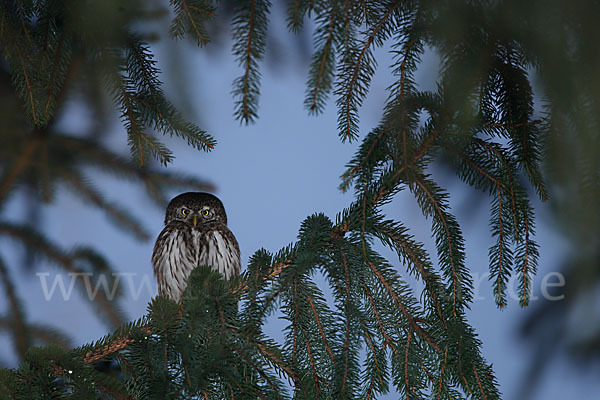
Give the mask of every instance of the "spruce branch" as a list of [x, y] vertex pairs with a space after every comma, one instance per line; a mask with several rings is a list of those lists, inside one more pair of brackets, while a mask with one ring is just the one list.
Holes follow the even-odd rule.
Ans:
[[14, 42], [14, 48], [18, 56], [20, 65], [22, 70], [23, 76], [25, 82], [26, 96], [28, 100], [29, 106], [30, 114], [33, 120], [34, 125], [38, 126], [38, 119], [35, 105], [33, 89], [30, 80], [26, 65], [17, 42]]
[[[52, 64], [52, 69], [48, 81], [47, 99], [45, 103], [42, 118], [46, 123], [49, 122], [57, 107], [60, 103], [64, 94], [64, 90], [69, 79], [71, 71], [77, 66], [76, 62], [71, 61], [71, 52], [69, 40], [66, 29], [62, 29], [56, 47], [54, 57]], [[51, 30], [49, 21], [47, 30]], [[42, 64], [40, 61], [40, 69]]]
[[282, 360], [281, 356], [277, 354], [274, 350], [269, 349], [265, 343], [260, 341], [254, 340], [253, 343], [258, 347], [265, 357], [273, 362], [273, 364], [279, 368], [287, 374], [289, 378], [291, 378], [293, 382], [298, 383], [299, 378], [289, 365], [289, 362]]
[[188, 145], [200, 150], [209, 151], [214, 148], [215, 140], [205, 132], [193, 124], [185, 120], [172, 104], [167, 100], [161, 88], [158, 76], [160, 72], [155, 66], [155, 61], [148, 47], [143, 45], [138, 39], [132, 37], [126, 60], [129, 78], [133, 80], [137, 93], [133, 98], [137, 103], [137, 109], [144, 126], [148, 126], [171, 136], [175, 135], [187, 140]]
[[[96, 349], [90, 350], [85, 354], [84, 363], [89, 364], [125, 349], [131, 343], [135, 342], [135, 339], [127, 334], [121, 335], [118, 334], [106, 343], [102, 343], [102, 345]], [[270, 269], [265, 279], [265, 280], [269, 280], [281, 274], [290, 264], [286, 263], [275, 263]], [[242, 281], [239, 286], [232, 288], [232, 295], [238, 299], [243, 293], [247, 291], [249, 287], [247, 282]], [[147, 335], [153, 334], [149, 326], [145, 324], [140, 324], [139, 329]]]
[[528, 202], [524, 202], [522, 211], [524, 224], [524, 240], [518, 244], [515, 257], [515, 262], [519, 272], [519, 290], [520, 304], [523, 308], [528, 305], [531, 292], [531, 283], [533, 276], [537, 271], [537, 264], [539, 256], [538, 244], [531, 238], [535, 232], [534, 227], [533, 212]]
[[[447, 346], [444, 352], [444, 358], [440, 374], [439, 383], [437, 390], [437, 393], [436, 400], [439, 400], [442, 392], [442, 388], [444, 381], [444, 371], [446, 367], [447, 361], [448, 352], [448, 348]], [[453, 398], [449, 396], [448, 396], [451, 400]]]
[[[492, 236], [497, 237], [497, 243], [490, 248], [490, 265], [491, 277], [494, 281], [494, 293], [496, 302], [500, 308], [506, 306], [506, 284], [512, 275], [513, 265], [516, 259], [512, 246], [516, 245], [519, 256], [519, 262], [523, 262], [524, 247], [520, 244], [524, 239], [525, 225], [534, 221], [522, 211], [529, 208], [526, 191], [520, 185], [517, 173], [518, 169], [517, 161], [501, 145], [475, 137], [467, 150], [468, 154], [455, 151], [472, 171], [476, 171], [478, 175], [472, 175], [471, 171], [459, 170], [462, 179], [475, 186], [487, 191], [493, 196], [491, 221]], [[519, 294], [521, 305], [526, 304], [528, 295], [525, 291]], [[519, 279], [528, 286], [530, 278], [529, 272], [526, 277]], [[535, 242], [530, 247], [534, 251]], [[481, 181], [480, 177], [486, 178]]]
[[503, 112], [502, 123], [513, 126], [508, 131], [511, 146], [531, 183], [535, 188], [539, 197], [543, 200], [549, 199], [540, 170], [542, 141], [540, 137], [540, 132], [532, 118], [533, 114], [533, 91], [525, 69], [520, 64], [518, 55], [508, 54], [500, 59], [497, 68], [501, 83], [499, 89], [503, 100], [500, 104]]
[[[26, 328], [34, 343], [47, 344], [54, 344], [65, 350], [72, 348], [72, 339], [63, 332], [51, 327], [45, 325], [33, 323], [27, 323]], [[11, 318], [6, 318], [0, 317], [0, 331], [15, 331], [15, 326], [19, 323]]]
[[475, 376], [477, 384], [481, 394], [483, 400], [487, 400], [487, 397], [485, 392], [483, 388], [480, 380], [478, 374], [477, 370], [473, 364], [473, 372]]
[[345, 390], [347, 382], [349, 386], [353, 386], [351, 381], [349, 383], [349, 371], [352, 367], [351, 363], [354, 359], [351, 349], [351, 325], [353, 317], [354, 306], [351, 301], [351, 278], [348, 267], [347, 257], [340, 245], [339, 252], [343, 263], [344, 289], [345, 294], [344, 303], [344, 311], [345, 315], [344, 324], [343, 365], [344, 369], [342, 383], [340, 391], [340, 396], [348, 395], [351, 393], [351, 389], [346, 392]]
[[367, 264], [378, 279], [391, 297], [394, 303], [397, 305], [401, 312], [407, 320], [410, 326], [430, 345], [439, 353], [442, 353], [439, 347], [420, 325], [418, 325], [414, 317], [409, 313], [405, 304], [400, 300], [400, 296], [395, 292], [391, 285], [383, 276], [377, 269], [371, 261], [367, 261]]
[[71, 188], [73, 190], [96, 206], [104, 211], [119, 225], [123, 227], [135, 235], [139, 240], [147, 240], [151, 237], [143, 228], [140, 223], [131, 214], [120, 209], [117, 205], [105, 200], [101, 193], [91, 185], [86, 178], [75, 173], [64, 172], [63, 176]]
[[422, 208], [424, 215], [432, 217], [439, 258], [451, 285], [452, 311], [453, 316], [462, 311], [464, 304], [470, 302], [471, 294], [469, 275], [464, 266], [464, 248], [462, 234], [454, 217], [446, 211], [446, 195], [440, 192], [433, 182], [421, 177], [415, 181], [415, 194]]
[[269, 11], [271, 4], [269, 0], [244, 0], [240, 4], [233, 22], [233, 53], [244, 70], [244, 74], [233, 82], [233, 94], [236, 98], [234, 115], [239, 121], [247, 124], [254, 121], [257, 116], [258, 101], [260, 82], [260, 73], [258, 69], [258, 64], [263, 58], [266, 41], [267, 23]]
[[333, 363], [335, 364], [335, 359], [332, 351], [328, 343], [327, 338], [324, 333], [323, 328], [313, 301], [310, 295], [307, 294], [307, 298], [316, 321], [319, 332], [320, 335], [324, 346]]
[[433, 270], [431, 263], [425, 251], [420, 244], [416, 243], [410, 237], [406, 236], [402, 227], [385, 226], [390, 224], [383, 223], [375, 225], [375, 233], [380, 239], [384, 243], [395, 249], [399, 255], [403, 257], [413, 265], [424, 283], [435, 309], [436, 313], [445, 329], [448, 329], [447, 318], [443, 314], [442, 307], [445, 302], [442, 296], [445, 296], [445, 291], [438, 279], [436, 274]]
[[410, 395], [413, 389], [411, 388], [408, 369], [408, 360], [410, 344], [411, 339], [412, 335], [412, 328], [409, 328], [405, 347], [404, 364], [404, 374], [405, 386], [406, 400], [410, 400]]
[[414, 164], [426, 154], [434, 144], [440, 133], [440, 128], [436, 129], [433, 129], [429, 134], [418, 150], [416, 152], [413, 158], [413, 162]]
[[[282, 397], [280, 394], [280, 389], [269, 377], [262, 368], [258, 367], [248, 356], [234, 345], [232, 347], [234, 351], [238, 354], [258, 373], [268, 384], [273, 390], [278, 399], [281, 399]], [[264, 395], [259, 388], [255, 387], [255, 389], [261, 398], [264, 398]]]
[[343, 54], [347, 55], [350, 49], [350, 43], [354, 41], [355, 37], [355, 32], [354, 25], [359, 25], [362, 18], [359, 14], [353, 15], [351, 13], [361, 10], [355, 3], [349, 0], [345, 0], [344, 8], [343, 39]]
[[1, 257], [0, 259], [0, 278], [4, 291], [5, 296], [8, 300], [9, 306], [7, 313], [10, 317], [8, 319], [11, 323], [8, 325], [12, 334], [14, 340], [20, 357], [23, 358], [27, 350], [31, 344], [31, 333], [24, 314], [21, 300], [18, 297], [15, 291], [15, 286], [9, 274], [9, 272]]
[[395, 341], [386, 330], [384, 323], [381, 317], [374, 300], [373, 295], [370, 289], [364, 284], [362, 288], [366, 295], [373, 312], [382, 335], [385, 340], [383, 345], [391, 347], [392, 351], [396, 354], [397, 350], [396, 351]]
[[0, 202], [2, 202], [11, 189], [16, 180], [27, 167], [30, 163], [33, 155], [40, 143], [41, 139], [38, 134], [34, 134], [32, 138], [27, 142], [19, 157], [13, 165], [9, 172], [5, 176], [2, 180], [2, 184], [0, 186]]
[[[495, 177], [491, 175], [491, 173], [482, 168], [480, 164], [477, 163], [470, 158], [465, 154], [455, 150], [455, 153], [467, 163], [472, 169], [476, 171], [482, 176], [486, 178], [493, 183], [496, 188], [497, 189], [501, 187], [506, 191], [510, 191], [509, 190], [505, 185], [505, 184]], [[511, 193], [512, 195], [512, 190], [510, 190]]]
[[175, 15], [172, 21], [169, 31], [170, 36], [177, 39], [182, 39], [187, 32], [193, 36], [198, 46], [206, 45], [210, 41], [205, 26], [206, 21], [214, 17], [215, 7], [207, 1], [201, 0], [169, 0], [174, 9]]
[[[509, 182], [508, 187], [503, 183], [497, 182], [497, 185], [501, 185], [506, 192], [510, 194], [511, 203], [513, 218], [513, 226], [515, 230], [517, 230], [518, 224], [518, 218], [516, 202], [515, 188], [513, 182], [515, 178], [514, 166], [509, 163], [507, 157], [498, 149], [490, 143], [478, 138], [474, 138], [475, 143], [483, 146], [494, 154], [499, 159], [500, 159], [504, 167], [505, 172]], [[515, 231], [515, 238], [516, 242], [519, 242], [520, 238]]]
[[[41, 255], [45, 256], [48, 260], [52, 261], [63, 268], [66, 272], [74, 274], [76, 276], [85, 276], [87, 272], [77, 267], [75, 263], [76, 259], [63, 251], [55, 244], [47, 240], [36, 232], [27, 227], [15, 225], [7, 223], [0, 223], [0, 233], [19, 241], [29, 249]], [[123, 321], [122, 317], [115, 304], [109, 302], [104, 293], [99, 293], [99, 295], [93, 297], [92, 302], [98, 305], [106, 315], [112, 326], [116, 327], [121, 325]], [[84, 284], [83, 280], [79, 280]]]
[[92, 141], [82, 138], [78, 138], [54, 133], [51, 138], [57, 147], [64, 147], [74, 154], [86, 154], [81, 158], [80, 162], [111, 173], [117, 177], [133, 181], [138, 181], [144, 184], [148, 193], [158, 205], [163, 206], [167, 203], [164, 194], [165, 187], [178, 188], [193, 188], [202, 191], [210, 191], [215, 189], [212, 184], [203, 180], [182, 173], [170, 172], [150, 166], [142, 168], [131, 160], [112, 152]]
[[403, 1], [398, 1], [392, 6], [384, 9], [376, 24], [369, 28], [365, 39], [358, 48], [354, 48], [352, 43], [348, 44], [350, 49], [340, 68], [341, 78], [338, 82], [336, 93], [339, 97], [336, 103], [339, 109], [338, 118], [338, 129], [342, 141], [356, 139], [358, 135], [358, 110], [368, 90], [375, 68], [376, 62], [372, 53], [371, 45], [380, 46], [389, 36], [391, 31], [395, 28], [396, 24], [392, 17]]
[[334, 57], [332, 44], [335, 16], [332, 14], [327, 31], [327, 37], [321, 50], [315, 53], [315, 58], [319, 63], [314, 65], [314, 72], [311, 71], [311, 76], [314, 75], [314, 80], [313, 89], [308, 88], [312, 94], [309, 93], [305, 102], [305, 106], [312, 112], [316, 113], [322, 111], [324, 104], [324, 97], [323, 93], [327, 93], [331, 87], [331, 76], [333, 69], [333, 61]]
[[370, 380], [369, 386], [366, 393], [368, 399], [373, 391], [373, 385], [376, 378], [380, 386], [379, 388], [380, 392], [386, 386], [380, 370], [380, 362], [376, 354], [377, 351], [373, 343], [373, 340], [365, 328], [364, 333], [367, 339], [367, 342], [375, 363], [376, 376], [372, 376]]
[[115, 100], [121, 105], [121, 117], [125, 125], [132, 157], [143, 167], [145, 163], [145, 159], [149, 153], [160, 161], [164, 166], [172, 161], [172, 152], [155, 138], [151, 137], [144, 132], [144, 127], [141, 120], [142, 117], [138, 110], [134, 107], [135, 93], [129, 84], [128, 85], [124, 78], [119, 76], [114, 78], [117, 80], [113, 89]]
[[507, 245], [507, 233], [503, 222], [502, 196], [498, 185], [497, 196], [494, 201], [496, 206], [493, 213], [497, 217], [492, 221], [493, 231], [493, 235], [498, 237], [497, 244], [490, 248], [490, 269], [495, 280], [494, 288], [493, 290], [497, 306], [501, 308], [506, 307], [506, 297], [505, 295], [507, 282], [511, 274], [512, 266], [512, 251]]
[[[355, 200], [337, 216], [335, 224], [322, 214], [304, 220], [296, 242], [273, 255], [264, 251], [256, 254], [243, 277], [227, 283], [206, 269], [197, 268], [190, 279], [188, 296], [180, 306], [157, 296], [149, 306], [147, 319], [127, 324], [102, 340], [68, 353], [55, 347], [29, 350], [21, 369], [0, 374], [0, 382], [15, 382], [21, 390], [40, 390], [45, 397], [57, 397], [66, 389], [83, 398], [103, 396], [236, 398], [241, 397], [288, 398], [280, 377], [291, 379], [297, 398], [374, 397], [393, 389], [408, 399], [499, 398], [496, 381], [481, 353], [482, 344], [464, 314], [472, 299], [471, 276], [466, 268], [463, 233], [449, 206], [448, 194], [428, 174], [438, 160], [451, 160], [460, 180], [488, 194], [490, 201], [490, 230], [495, 243], [490, 249], [490, 267], [494, 296], [499, 305], [505, 305], [507, 281], [517, 275], [521, 306], [527, 305], [538, 258], [533, 211], [521, 173], [542, 199], [548, 197], [540, 169], [552, 115], [536, 122], [530, 67], [543, 71], [543, 58], [511, 30], [496, 24], [499, 8], [474, 2], [462, 5], [459, 13], [447, 5], [398, 1], [369, 2], [300, 0], [289, 3], [287, 22], [291, 31], [300, 30], [308, 17], [315, 23], [314, 50], [305, 95], [305, 107], [320, 113], [332, 88], [337, 99], [338, 128], [342, 141], [358, 138], [359, 110], [368, 93], [377, 64], [375, 49], [391, 40], [393, 78], [381, 125], [367, 134], [341, 179], [340, 189], [355, 188]], [[165, 190], [175, 186], [206, 187], [204, 182], [154, 169], [151, 158], [167, 165], [174, 156], [157, 134], [178, 136], [197, 149], [210, 150], [215, 143], [207, 133], [183, 118], [164, 93], [151, 46], [133, 33], [141, 19], [125, 10], [112, 31], [102, 29], [74, 3], [1, 3], [0, 8], [0, 43], [18, 103], [24, 103], [26, 119], [7, 137], [0, 202], [19, 184], [41, 190], [46, 200], [60, 181], [141, 235], [140, 225], [88, 183], [79, 168], [90, 166], [145, 185], [146, 192], [158, 203], [165, 201]], [[103, 78], [125, 125], [135, 163], [106, 150], [95, 141], [66, 137], [50, 124], [64, 93], [78, 87], [69, 82], [77, 61]], [[233, 51], [243, 71], [233, 84], [236, 119], [247, 124], [257, 118], [261, 61], [265, 55], [270, 3], [265, 0], [245, 0], [238, 5], [233, 24]], [[15, 238], [69, 272], [110, 271], [110, 266], [92, 249], [64, 250], [34, 231], [0, 222], [0, 234]], [[426, 250], [399, 221], [387, 219], [382, 209], [407, 186], [431, 224], [439, 262], [435, 267]], [[208, 41], [204, 24], [217, 13], [214, 2], [199, 0], [170, 0], [174, 11], [169, 34], [175, 38], [192, 37], [200, 47]], [[413, 79], [425, 48], [441, 55], [441, 70], [436, 93], [422, 92]], [[279, 309], [288, 321], [282, 348], [262, 333], [264, 323]], [[89, 364], [110, 358], [118, 358], [125, 383], [102, 379]], [[381, 244], [393, 250], [406, 271], [398, 269], [374, 250]], [[424, 284], [420, 301], [401, 277], [405, 272]], [[28, 124], [45, 131], [43, 137], [13, 136]], [[20, 323], [34, 341], [42, 340], [32, 324]], [[0, 327], [12, 322], [10, 315], [0, 320]], [[320, 287], [319, 273], [325, 277], [326, 290]], [[333, 302], [327, 302], [324, 293], [332, 293]]]
[[311, 11], [313, 7], [312, 1], [302, 0], [295, 0], [290, 3], [287, 13], [287, 25], [289, 30], [295, 33], [299, 32], [303, 28], [305, 15]]
[[[342, 178], [342, 182], [339, 187], [341, 191], [345, 192], [348, 188], [354, 178], [355, 174], [363, 168], [364, 164], [368, 162], [376, 146], [382, 137], [386, 133], [386, 129], [381, 129], [377, 134], [372, 140], [365, 140], [361, 146], [359, 153], [364, 153], [363, 147], [369, 142], [371, 142], [367, 152], [363, 156], [362, 154], [351, 161], [350, 166], [344, 173], [341, 178]], [[370, 139], [371, 135], [367, 138]]]

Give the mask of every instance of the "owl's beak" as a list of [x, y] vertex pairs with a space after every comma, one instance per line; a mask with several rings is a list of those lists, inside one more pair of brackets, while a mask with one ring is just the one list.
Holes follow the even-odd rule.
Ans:
[[194, 214], [192, 218], [193, 226], [196, 227], [198, 222], [198, 215]]

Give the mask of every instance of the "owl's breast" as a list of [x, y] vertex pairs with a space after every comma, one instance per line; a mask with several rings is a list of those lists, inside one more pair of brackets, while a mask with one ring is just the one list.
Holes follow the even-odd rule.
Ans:
[[158, 284], [159, 294], [167, 296], [176, 301], [180, 300], [181, 296], [187, 285], [187, 281], [191, 272], [197, 265], [197, 249], [195, 245], [194, 238], [190, 230], [183, 226], [175, 226], [173, 224], [165, 227], [158, 237], [154, 249], [152, 260], [154, 271]]
[[239, 246], [236, 239], [231, 231], [226, 226], [221, 226], [216, 229], [204, 230], [193, 230], [198, 250], [197, 266], [206, 265], [221, 273], [225, 279], [229, 279], [239, 274], [241, 266]]

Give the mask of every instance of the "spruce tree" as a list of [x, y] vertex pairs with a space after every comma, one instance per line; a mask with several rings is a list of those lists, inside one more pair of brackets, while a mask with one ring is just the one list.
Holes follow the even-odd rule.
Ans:
[[[465, 241], [460, 225], [449, 206], [449, 194], [430, 173], [433, 163], [445, 163], [463, 182], [484, 192], [489, 198], [491, 235], [496, 241], [489, 250], [491, 286], [498, 308], [507, 306], [507, 281], [518, 278], [520, 305], [528, 305], [539, 253], [535, 238], [535, 219], [529, 193], [544, 200], [549, 196], [541, 171], [544, 143], [569, 111], [557, 98], [547, 52], [540, 44], [548, 25], [533, 18], [541, 5], [482, 1], [388, 1], [296, 0], [288, 2], [287, 27], [296, 33], [312, 22], [314, 47], [304, 100], [309, 113], [320, 114], [331, 97], [336, 101], [340, 141], [361, 141], [341, 180], [340, 190], [354, 190], [354, 201], [332, 218], [318, 212], [301, 222], [297, 239], [276, 253], [258, 249], [240, 277], [226, 282], [205, 266], [194, 270], [180, 305], [158, 296], [148, 306], [147, 316], [132, 322], [123, 322], [117, 304], [97, 296], [100, 317], [114, 326], [114, 333], [76, 349], [66, 348], [66, 339], [26, 319], [8, 269], [0, 259], [0, 275], [11, 310], [0, 321], [13, 335], [21, 366], [0, 371], [0, 393], [7, 398], [228, 398], [369, 399], [396, 392], [405, 399], [499, 399], [500, 394], [491, 364], [481, 355], [481, 342], [466, 315], [474, 296], [470, 269], [465, 263]], [[199, 151], [211, 151], [217, 144], [210, 134], [185, 119], [161, 89], [161, 73], [156, 67], [149, 34], [139, 28], [154, 18], [171, 18], [170, 38], [191, 40], [201, 48], [209, 42], [215, 15], [232, 13], [233, 50], [242, 72], [233, 82], [234, 118], [249, 124], [259, 116], [260, 74], [272, 4], [267, 0], [242, 0], [233, 4], [199, 0], [172, 0], [168, 3], [135, 1], [9, 0], [0, 3], [0, 38], [3, 115], [0, 202], [24, 189], [35, 193], [36, 201], [52, 202], [55, 185], [62, 184], [108, 213], [116, 223], [143, 239], [147, 236], [141, 225], [89, 183], [84, 172], [90, 166], [144, 183], [148, 194], [163, 204], [166, 187], [206, 188], [208, 183], [164, 171], [174, 155], [161, 141], [161, 135], [177, 136]], [[69, 271], [107, 273], [111, 268], [96, 248], [64, 249], [31, 227], [7, 222], [2, 216], [0, 232]], [[367, 133], [359, 131], [360, 110], [377, 67], [375, 49], [390, 44], [394, 58], [390, 71], [394, 78], [380, 124]], [[409, 191], [430, 223], [436, 254], [431, 256], [401, 220], [391, 219], [382, 209], [402, 190]], [[61, 132], [57, 121], [66, 95], [83, 95], [98, 113], [97, 135], [75, 137]], [[119, 110], [132, 157], [125, 159], [101, 145], [102, 110], [108, 103]], [[415, 82], [415, 73], [428, 48], [441, 57], [436, 91], [422, 91]], [[264, 334], [265, 323], [278, 310], [287, 322], [283, 344]], [[536, 113], [531, 74], [538, 72], [547, 91], [546, 114]], [[118, 375], [106, 373], [96, 366], [107, 359], [118, 364]], [[397, 253], [398, 260], [387, 260], [376, 250], [381, 244]], [[425, 285], [421, 294], [405, 282], [408, 275]], [[33, 348], [46, 337], [52, 344]], [[319, 286], [318, 274], [324, 276], [327, 287]], [[592, 109], [598, 105], [593, 98], [586, 103]]]

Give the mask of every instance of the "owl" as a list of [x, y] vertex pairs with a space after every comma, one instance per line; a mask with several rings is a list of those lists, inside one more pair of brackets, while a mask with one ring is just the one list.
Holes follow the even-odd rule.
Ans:
[[240, 252], [238, 243], [234, 235], [227, 227], [227, 216], [222, 202], [215, 196], [209, 193], [193, 192], [187, 192], [179, 195], [172, 199], [166, 209], [165, 226], [157, 238], [154, 248], [152, 258], [153, 270], [157, 280], [159, 293], [179, 302], [186, 286], [189, 275], [195, 267], [203, 265], [209, 266], [214, 270], [220, 272], [225, 279], [229, 279], [239, 274], [241, 267]]

